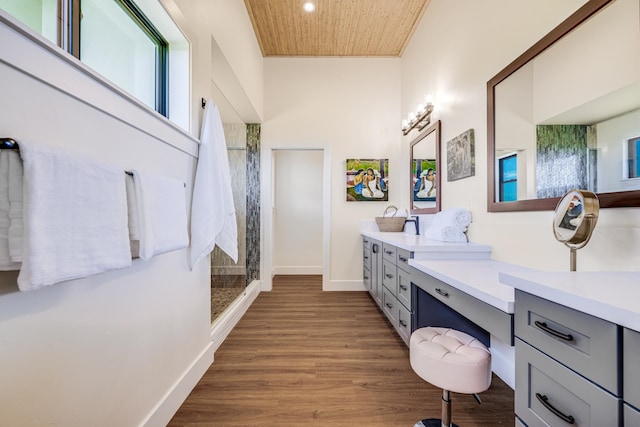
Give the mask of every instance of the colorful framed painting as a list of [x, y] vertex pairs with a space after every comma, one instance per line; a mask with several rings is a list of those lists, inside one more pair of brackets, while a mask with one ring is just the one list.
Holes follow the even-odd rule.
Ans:
[[346, 159], [346, 201], [388, 201], [388, 186], [389, 184], [388, 159]]

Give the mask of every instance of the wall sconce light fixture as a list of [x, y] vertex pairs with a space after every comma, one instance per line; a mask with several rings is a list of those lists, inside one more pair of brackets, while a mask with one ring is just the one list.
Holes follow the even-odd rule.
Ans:
[[427, 102], [426, 105], [419, 104], [417, 108], [418, 112], [410, 112], [408, 115], [408, 119], [403, 120], [402, 125], [402, 131], [405, 136], [413, 129], [421, 130], [431, 123], [431, 113], [433, 112], [434, 106], [432, 102]]

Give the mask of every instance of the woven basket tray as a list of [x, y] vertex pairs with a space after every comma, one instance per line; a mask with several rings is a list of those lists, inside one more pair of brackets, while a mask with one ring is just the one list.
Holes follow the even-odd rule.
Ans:
[[[380, 231], [383, 232], [399, 232], [403, 230], [405, 223], [406, 217], [394, 217], [398, 209], [394, 206], [388, 206], [385, 210], [382, 217], [376, 217], [375, 220]], [[386, 216], [389, 209], [394, 209], [393, 216]]]

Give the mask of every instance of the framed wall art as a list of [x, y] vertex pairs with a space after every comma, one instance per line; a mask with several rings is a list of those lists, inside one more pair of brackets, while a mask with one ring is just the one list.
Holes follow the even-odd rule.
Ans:
[[474, 130], [470, 129], [453, 139], [447, 142], [446, 146], [447, 154], [447, 181], [454, 181], [475, 175], [475, 151]]
[[388, 159], [346, 159], [346, 201], [388, 201], [388, 183], [389, 185]]

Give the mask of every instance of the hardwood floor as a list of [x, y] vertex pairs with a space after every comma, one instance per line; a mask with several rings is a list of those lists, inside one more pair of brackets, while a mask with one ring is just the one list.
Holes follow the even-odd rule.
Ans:
[[[173, 427], [188, 426], [325, 426], [413, 426], [416, 421], [425, 418], [439, 418], [441, 409], [441, 390], [420, 379], [409, 366], [409, 349], [395, 332], [367, 292], [321, 292], [321, 276], [276, 276], [272, 292], [262, 292], [216, 353], [214, 362], [168, 425]], [[452, 393], [452, 414], [454, 423], [467, 427], [514, 425], [513, 392], [504, 382], [494, 375], [490, 389], [480, 395], [484, 403], [479, 406], [471, 395]]]

